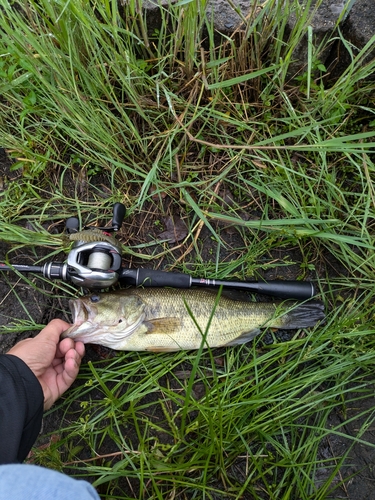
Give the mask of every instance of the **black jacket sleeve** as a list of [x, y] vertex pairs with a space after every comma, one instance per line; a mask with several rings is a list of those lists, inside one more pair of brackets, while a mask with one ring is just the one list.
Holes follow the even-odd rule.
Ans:
[[40, 383], [28, 366], [18, 357], [11, 355], [0, 355], [0, 464], [19, 463], [25, 459], [36, 439], [41, 427], [43, 412], [43, 392]]

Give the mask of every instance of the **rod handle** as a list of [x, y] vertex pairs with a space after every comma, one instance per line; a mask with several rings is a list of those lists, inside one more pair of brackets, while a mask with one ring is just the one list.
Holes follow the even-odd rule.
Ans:
[[308, 281], [292, 281], [274, 280], [269, 282], [257, 281], [257, 293], [278, 297], [286, 299], [307, 300], [315, 296], [315, 288], [312, 282]]
[[134, 286], [153, 287], [163, 287], [186, 288], [190, 288], [191, 286], [192, 279], [188, 274], [160, 271], [140, 268], [138, 269], [122, 269], [119, 276], [119, 281], [122, 281], [126, 284]]

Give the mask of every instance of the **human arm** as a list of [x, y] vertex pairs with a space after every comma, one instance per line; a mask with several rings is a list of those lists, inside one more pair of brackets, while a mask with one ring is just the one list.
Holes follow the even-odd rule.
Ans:
[[0, 355], [0, 464], [22, 462], [26, 457], [37, 437], [41, 426], [43, 411], [43, 393], [40, 384], [34, 375], [24, 362], [17, 357], [5, 355]]
[[15, 345], [7, 354], [0, 356], [0, 463], [9, 463], [22, 462], [26, 457], [37, 437], [41, 426], [43, 410], [51, 407], [54, 402], [72, 384], [78, 373], [79, 367], [84, 351], [84, 345], [79, 342], [75, 343], [70, 339], [59, 340], [61, 333], [70, 325], [60, 320], [53, 320], [34, 338], [24, 340]]

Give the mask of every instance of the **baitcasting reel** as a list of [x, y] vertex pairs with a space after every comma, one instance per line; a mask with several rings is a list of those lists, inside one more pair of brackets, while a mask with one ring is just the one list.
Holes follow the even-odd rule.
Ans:
[[117, 231], [121, 228], [126, 211], [124, 204], [116, 203], [113, 208], [112, 226], [104, 228], [92, 227], [85, 227], [83, 231], [79, 231], [79, 221], [76, 217], [69, 218], [66, 222], [66, 230], [70, 238], [74, 243], [65, 263], [57, 262], [50, 262], [40, 266], [30, 266], [17, 264], [10, 266], [0, 263], [0, 271], [16, 270], [23, 273], [31, 272], [41, 274], [48, 279], [70, 281], [76, 285], [87, 288], [102, 289], [112, 286], [119, 280], [122, 260], [120, 243], [110, 234]]
[[[76, 285], [88, 288], [107, 288], [113, 285], [118, 281], [122, 262], [121, 250], [121, 246], [110, 233], [116, 232], [121, 228], [126, 212], [124, 205], [120, 203], [116, 203], [113, 208], [113, 213], [112, 226], [108, 228], [87, 227], [82, 231], [78, 231], [79, 225], [78, 219], [74, 217], [70, 218], [66, 221], [66, 228], [71, 240], [75, 241], [71, 250], [68, 255], [66, 264], [62, 264], [62, 272], [66, 274], [60, 278], [70, 280]], [[46, 273], [51, 274], [52, 264], [46, 268]]]

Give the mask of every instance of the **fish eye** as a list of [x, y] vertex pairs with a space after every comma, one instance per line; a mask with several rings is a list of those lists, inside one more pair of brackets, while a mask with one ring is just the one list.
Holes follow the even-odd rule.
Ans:
[[90, 297], [90, 301], [94, 303], [96, 303], [100, 301], [100, 297], [97, 295], [93, 295]]

